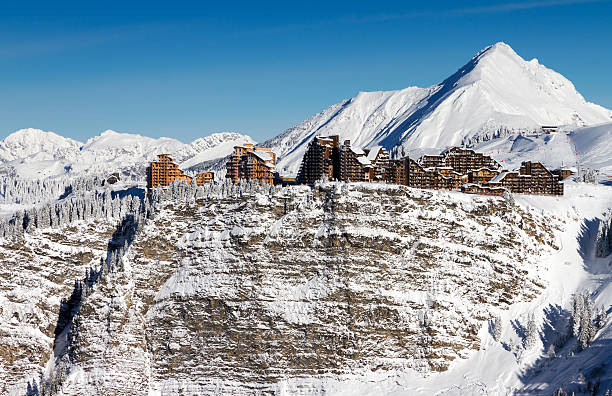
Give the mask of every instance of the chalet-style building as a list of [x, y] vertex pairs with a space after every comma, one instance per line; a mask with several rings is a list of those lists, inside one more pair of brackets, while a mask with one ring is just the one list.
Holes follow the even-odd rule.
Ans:
[[106, 183], [110, 184], [114, 184], [120, 181], [120, 175], [118, 172], [114, 172], [116, 173], [112, 173], [106, 180]]
[[504, 171], [484, 185], [488, 187], [503, 187], [513, 193], [526, 194], [553, 195], [563, 195], [563, 183], [560, 182], [559, 176], [555, 175], [538, 162], [527, 161], [522, 163], [519, 171]]
[[556, 134], [559, 132], [559, 128], [558, 126], [544, 125], [546, 126], [541, 126], [541, 129], [543, 133], [548, 134]]
[[552, 170], [552, 173], [560, 177], [561, 181], [567, 178], [576, 174], [577, 174], [577, 170], [576, 168], [566, 167], [562, 167], [564, 168], [559, 168]]
[[338, 162], [339, 166], [338, 171], [338, 180], [345, 181], [361, 182], [362, 181], [370, 181], [370, 174], [373, 167], [367, 157], [366, 153], [360, 148], [352, 147], [349, 140], [345, 140], [344, 144], [340, 146], [338, 153]]
[[386, 170], [389, 162], [389, 155], [383, 147], [377, 146], [365, 150], [352, 146], [350, 140], [346, 140], [340, 145], [338, 135], [326, 137], [315, 137], [308, 147], [303, 159], [296, 180], [298, 184], [313, 184], [318, 180], [322, 179], [359, 182], [360, 181], [386, 181], [388, 177], [393, 178], [394, 169]]
[[297, 184], [305, 184], [312, 185], [317, 181], [323, 178], [327, 178], [329, 180], [338, 179], [337, 171], [339, 170], [338, 160], [339, 158], [339, 135], [325, 137], [316, 137], [311, 141], [303, 158], [296, 180]]
[[467, 181], [468, 183], [477, 184], [484, 184], [488, 182], [498, 175], [500, 172], [499, 170], [486, 168], [479, 168], [481, 169], [470, 170], [467, 175], [468, 180]]
[[386, 181], [385, 176], [387, 167], [389, 163], [389, 155], [387, 151], [381, 146], [374, 146], [370, 148], [365, 150], [366, 157], [369, 162], [370, 166], [370, 173], [369, 180], [374, 181]]
[[203, 172], [205, 173], [201, 173], [196, 176], [196, 181], [197, 185], [203, 185], [208, 184], [214, 181], [214, 172]]
[[434, 168], [440, 166], [442, 166], [443, 162], [443, 156], [441, 155], [423, 155], [418, 161], [419, 165], [420, 165], [424, 168]]
[[[168, 154], [158, 154], [158, 160], [151, 163], [147, 169], [147, 189], [163, 187], [162, 188], [168, 187], [172, 183], [176, 181], [183, 181], [187, 183], [192, 183], [193, 178], [185, 174]], [[213, 172], [206, 172], [196, 175], [196, 181], [197, 185], [201, 185], [209, 183], [215, 178]]]
[[[454, 171], [463, 175], [467, 174], [470, 170], [474, 170], [482, 168], [488, 168], [494, 170], [501, 168], [500, 164], [492, 158], [481, 153], [475, 152], [474, 150], [457, 147], [453, 147], [444, 151], [439, 157], [441, 157], [441, 162], [435, 167], [451, 167]], [[429, 162], [426, 158], [423, 162]]]
[[409, 183], [407, 178], [408, 174], [407, 167], [409, 166], [408, 162], [409, 158], [407, 156], [406, 158], [397, 160], [388, 160], [386, 167], [383, 174], [383, 181], [393, 184], [406, 185]]
[[235, 146], [234, 151], [228, 160], [226, 177], [231, 179], [235, 184], [240, 180], [255, 180], [259, 183], [274, 184], [275, 177], [276, 155], [270, 148], [258, 147], [254, 147], [253, 144], [246, 144], [242, 146]]
[[296, 180], [298, 184], [313, 184], [322, 178], [344, 181], [379, 181], [418, 188], [433, 189], [460, 189], [467, 193], [490, 195], [502, 195], [505, 190], [516, 193], [524, 193], [558, 195], [563, 195], [563, 185], [559, 183], [562, 175], [555, 175], [549, 171], [540, 163], [524, 162], [518, 172], [501, 171], [499, 163], [489, 156], [467, 149], [456, 147], [449, 148], [438, 155], [425, 155], [416, 161], [408, 157], [391, 160], [384, 148], [377, 146], [365, 151], [352, 145], [348, 139], [340, 146], [338, 135], [328, 137], [316, 137], [310, 144], [304, 157]]

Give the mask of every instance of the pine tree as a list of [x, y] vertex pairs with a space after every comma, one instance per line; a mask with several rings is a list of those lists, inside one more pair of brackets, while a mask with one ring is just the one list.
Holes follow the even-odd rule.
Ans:
[[496, 341], [500, 341], [502, 333], [502, 321], [500, 316], [498, 316], [494, 319], [493, 330], [493, 336]]
[[582, 323], [582, 319], [584, 308], [584, 299], [583, 294], [579, 292], [574, 295], [572, 307], [572, 311], [570, 321], [571, 319], [572, 336], [576, 337], [579, 335], [581, 323]]
[[595, 328], [593, 324], [593, 305], [592, 301], [588, 295], [583, 297], [584, 301], [584, 308], [582, 316], [580, 322], [580, 328], [578, 336], [579, 344], [581, 349], [585, 349], [589, 344], [595, 334]]
[[607, 320], [607, 312], [604, 306], [602, 305], [599, 310], [596, 317], [596, 322], [597, 328], [601, 328], [606, 324]]
[[530, 349], [536, 345], [538, 334], [538, 330], [534, 319], [532, 315], [529, 320], [527, 326], [525, 334], [524, 345], [525, 349]]

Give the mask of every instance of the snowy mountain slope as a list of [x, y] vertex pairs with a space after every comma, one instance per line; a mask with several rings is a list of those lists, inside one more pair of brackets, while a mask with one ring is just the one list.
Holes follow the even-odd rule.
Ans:
[[608, 175], [612, 176], [612, 123], [607, 123], [601, 125], [578, 129], [572, 132], [569, 136], [582, 164], [592, 169], [598, 169]]
[[0, 142], [0, 161], [4, 162], [31, 157], [37, 160], [52, 160], [61, 157], [73, 157], [75, 152], [78, 151], [82, 143], [69, 138], [65, 138], [53, 132], [47, 132], [37, 129], [30, 128], [17, 131]]
[[232, 153], [234, 146], [241, 145], [248, 143], [254, 144], [256, 142], [249, 136], [231, 132], [226, 132], [222, 133], [215, 133], [206, 137], [197, 139], [184, 148], [173, 153], [180, 162], [181, 169], [186, 169], [197, 165], [204, 162], [226, 157]]
[[565, 125], [582, 126], [608, 122], [612, 119], [612, 111], [585, 101], [568, 79], [538, 63], [536, 59], [525, 61], [505, 43], [498, 43], [480, 51], [474, 58], [442, 83], [428, 88], [409, 88], [397, 91], [379, 92], [360, 92], [356, 97], [333, 106], [263, 144], [275, 148], [280, 157], [279, 168], [286, 172], [297, 173], [302, 155], [311, 139], [317, 135], [339, 134], [342, 139], [351, 139], [357, 145], [365, 147], [380, 144], [397, 155], [408, 155], [414, 150], [433, 148], [441, 149], [466, 142], [475, 142], [484, 140], [514, 128], [531, 129], [544, 125]]
[[475, 146], [474, 149], [491, 156], [501, 163], [506, 169], [514, 169], [519, 167], [522, 161], [538, 161], [550, 168], [565, 167], [571, 167], [581, 170], [598, 170], [603, 179], [612, 175], [612, 123], [606, 123], [591, 127], [578, 128], [569, 133], [562, 133], [551, 135], [532, 135], [511, 134], [504, 137], [492, 139]]
[[28, 128], [11, 134], [0, 143], [0, 160], [5, 168], [13, 169], [19, 177], [38, 179], [66, 175], [73, 177], [86, 174], [103, 176], [116, 171], [125, 171], [129, 173], [138, 173], [140, 178], [144, 177], [144, 169], [149, 162], [155, 159], [157, 154], [171, 153], [182, 166], [189, 167], [203, 162], [225, 157], [231, 153], [234, 145], [254, 142], [248, 136], [229, 132], [213, 134], [196, 140], [187, 145], [175, 139], [163, 137], [156, 139], [134, 134], [120, 133], [108, 130], [84, 143], [65, 138], [53, 133]]

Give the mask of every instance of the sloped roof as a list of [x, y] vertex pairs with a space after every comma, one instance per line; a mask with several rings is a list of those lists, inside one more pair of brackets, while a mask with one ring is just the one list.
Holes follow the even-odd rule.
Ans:
[[375, 161], [379, 153], [382, 148], [382, 146], [374, 146], [372, 147], [371, 147], [368, 153], [367, 158], [370, 161]]
[[371, 161], [366, 158], [367, 157], [361, 156], [359, 157], [357, 157], [357, 159], [359, 162], [361, 164], [365, 166], [366, 165], [371, 165]]
[[251, 152], [256, 156], [259, 158], [264, 161], [269, 161], [273, 160], [273, 158], [270, 152], [261, 150], [256, 150]]
[[362, 155], [366, 153], [361, 149], [362, 148], [356, 147], [351, 146], [350, 149], [352, 152], [358, 155]]

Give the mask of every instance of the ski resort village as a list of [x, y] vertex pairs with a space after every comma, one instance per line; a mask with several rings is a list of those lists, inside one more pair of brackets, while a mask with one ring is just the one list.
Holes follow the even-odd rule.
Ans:
[[506, 43], [487, 45], [444, 81], [429, 87], [358, 93], [265, 140], [234, 132], [213, 133], [188, 143], [169, 137], [156, 138], [108, 130], [82, 141], [38, 129], [19, 129], [0, 142], [0, 395], [610, 395], [612, 391], [612, 110], [586, 101], [569, 80], [535, 60], [524, 60]]

